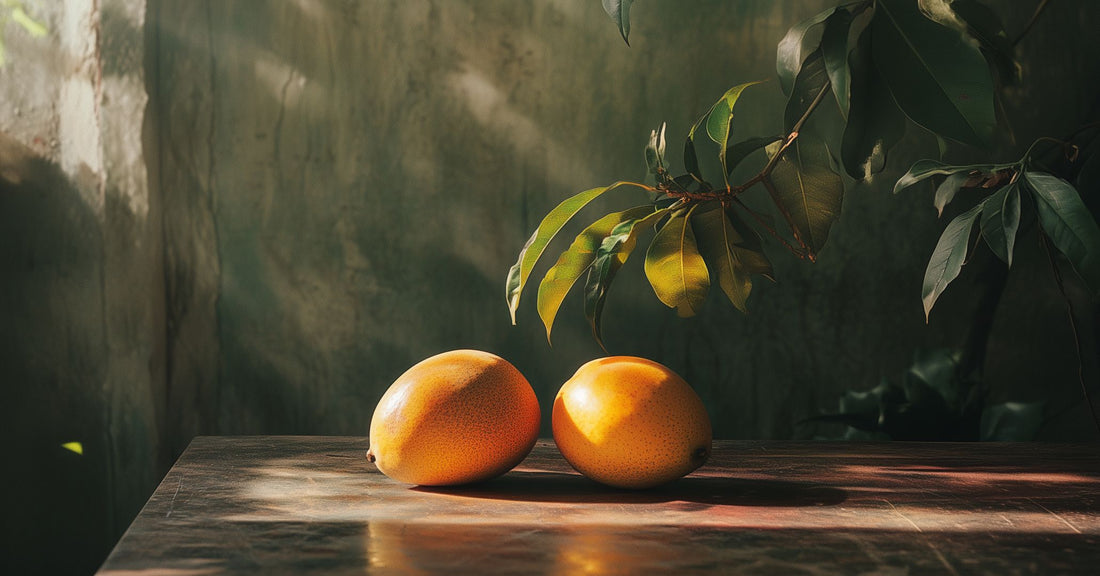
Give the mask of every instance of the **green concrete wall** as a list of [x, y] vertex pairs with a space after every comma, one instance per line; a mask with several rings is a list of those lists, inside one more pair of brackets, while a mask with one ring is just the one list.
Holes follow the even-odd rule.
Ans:
[[[422, 358], [451, 348], [479, 348], [501, 354], [526, 373], [547, 411], [557, 387], [582, 363], [599, 355], [573, 293], [558, 316], [553, 347], [548, 346], [529, 291], [513, 328], [503, 298], [505, 274], [539, 218], [570, 193], [645, 173], [641, 151], [652, 128], [667, 120], [673, 149], [692, 121], [732, 84], [774, 76], [774, 47], [789, 26], [829, 1], [639, 2], [633, 9], [632, 47], [625, 46], [597, 2], [249, 0], [113, 0], [85, 6], [95, 18], [81, 20], [80, 1], [46, 10], [52, 36], [38, 45], [10, 34], [12, 65], [0, 74], [3, 188], [0, 197], [0, 371], [7, 397], [0, 416], [15, 444], [15, 474], [5, 479], [5, 538], [21, 551], [9, 563], [51, 561], [75, 571], [97, 563], [177, 455], [198, 434], [366, 434], [374, 404], [393, 378]], [[835, 404], [842, 390], [872, 386], [907, 367], [915, 349], [964, 343], [977, 297], [970, 270], [945, 294], [927, 326], [919, 303], [923, 268], [941, 230], [927, 189], [892, 197], [885, 189], [916, 158], [936, 151], [932, 138], [913, 127], [878, 182], [848, 189], [841, 218], [817, 264], [801, 263], [770, 243], [778, 284], [758, 283], [746, 317], [715, 296], [699, 319], [680, 320], [655, 299], [636, 260], [625, 267], [609, 299], [604, 336], [612, 352], [653, 357], [683, 374], [705, 398], [719, 438], [807, 438], [822, 431], [796, 423]], [[1053, 417], [1042, 438], [1093, 439], [1077, 383], [1077, 366], [1061, 303], [1036, 246], [1023, 247], [994, 325], [987, 371], [995, 399], [1048, 399]], [[1018, 142], [1001, 148], [1010, 159], [1035, 136], [1064, 134], [1094, 111], [1100, 79], [1100, 41], [1085, 25], [1100, 20], [1100, 3], [1055, 2], [1020, 49], [1026, 80], [1004, 96]], [[738, 130], [759, 135], [779, 130], [782, 104], [775, 81], [747, 93]], [[1096, 376], [1094, 304], [1071, 282], [1085, 346], [1085, 374]], [[1011, 31], [1021, 29], [1033, 7], [998, 1]], [[588, 213], [642, 201], [623, 191]], [[83, 458], [58, 448], [72, 439], [87, 444]], [[77, 551], [67, 557], [49, 553], [58, 542]], [[71, 96], [86, 84], [90, 101]]]

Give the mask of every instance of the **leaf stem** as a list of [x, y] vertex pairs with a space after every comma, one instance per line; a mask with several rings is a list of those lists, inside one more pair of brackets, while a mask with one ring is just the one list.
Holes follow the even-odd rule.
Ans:
[[801, 237], [790, 213], [784, 205], [779, 200], [779, 194], [769, 176], [766, 176], [760, 181], [768, 191], [769, 195], [791, 229], [792, 234], [795, 240], [802, 249], [802, 252], [791, 251], [801, 258], [807, 258], [812, 262], [816, 262], [816, 256], [810, 247], [805, 243]]
[[801, 259], [805, 259], [808, 255], [803, 251], [799, 250], [793, 246], [781, 235], [757, 212], [748, 207], [743, 201], [736, 197], [732, 197], [731, 201], [737, 205], [753, 217], [753, 219], [787, 249]]
[[1080, 341], [1073, 308], [1072, 302], [1066, 293], [1061, 273], [1058, 267], [1046, 233], [1040, 230], [1040, 241], [1046, 253], [1060, 294], [1066, 306], [1066, 311], [1074, 342], [1074, 349], [1077, 359], [1078, 378], [1085, 402], [1089, 409], [1094, 424], [1100, 433], [1100, 421], [1093, 405], [1083, 373], [1083, 362]]
[[1034, 12], [1022, 31], [1017, 36], [1012, 42], [1012, 46], [1016, 47], [1020, 42], [1031, 30], [1049, 3], [1049, 0], [1040, 0]]
[[741, 191], [767, 179], [785, 152], [793, 143], [798, 136], [802, 127], [824, 98], [826, 94], [830, 91], [831, 83], [827, 82], [825, 84], [805, 111], [802, 116], [796, 123], [780, 148], [763, 169], [755, 176], [737, 188]]
[[800, 258], [815, 261], [815, 255], [800, 237], [790, 214], [776, 199], [778, 195], [770, 176], [783, 155], [798, 137], [801, 129], [831, 89], [831, 84], [826, 82], [794, 126], [775, 155], [771, 157], [763, 169], [740, 185], [731, 186], [727, 183], [725, 188], [698, 192], [683, 190], [676, 191], [665, 188], [659, 190], [669, 196], [697, 201], [718, 200], [724, 201], [734, 200], [743, 207], [746, 206], [735, 198], [757, 184], [763, 184], [790, 227], [795, 240], [801, 246], [801, 250], [793, 247], [780, 236], [775, 230], [763, 223], [759, 216], [750, 211], [758, 221], [791, 252]]

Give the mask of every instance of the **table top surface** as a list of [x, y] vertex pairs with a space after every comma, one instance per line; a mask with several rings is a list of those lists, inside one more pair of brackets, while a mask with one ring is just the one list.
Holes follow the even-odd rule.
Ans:
[[102, 567], [100, 575], [170, 574], [174, 575], [411, 573], [535, 574], [728, 573], [765, 574], [1095, 574], [1100, 566], [1100, 445], [1030, 444], [831, 443], [758, 441], [717, 441], [710, 464], [671, 485], [645, 492], [608, 489], [576, 474], [562, 459], [551, 441], [540, 441], [522, 465], [501, 478], [479, 485], [444, 489], [414, 487], [389, 480], [364, 458], [369, 442], [363, 437], [263, 437], [197, 437], [165, 478]]

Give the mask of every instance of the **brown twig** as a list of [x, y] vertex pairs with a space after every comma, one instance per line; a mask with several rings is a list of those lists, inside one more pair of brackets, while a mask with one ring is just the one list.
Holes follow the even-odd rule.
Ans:
[[750, 208], [742, 201], [736, 197], [729, 199], [736, 204], [753, 217], [755, 221], [792, 253], [802, 259], [807, 257], [806, 253], [797, 249], [793, 246], [780, 234], [758, 213]]
[[766, 176], [761, 181], [781, 214], [787, 222], [791, 230], [793, 238], [797, 242], [804, 252], [804, 256], [812, 262], [816, 262], [816, 256], [811, 248], [805, 242], [801, 237], [797, 227], [794, 225], [793, 218], [789, 211], [779, 200], [778, 191], [770, 178]]
[[1017, 46], [1022, 39], [1030, 32], [1049, 3], [1049, 0], [1040, 0], [1034, 12], [1022, 31], [1017, 36], [1012, 42], [1013, 47]]
[[1040, 230], [1040, 241], [1047, 255], [1060, 294], [1066, 306], [1066, 311], [1074, 342], [1074, 350], [1077, 356], [1078, 364], [1078, 377], [1085, 402], [1089, 409], [1094, 424], [1100, 433], [1100, 422], [1090, 397], [1087, 385], [1084, 378], [1082, 355], [1078, 330], [1076, 324], [1072, 302], [1066, 293], [1062, 276], [1057, 264], [1047, 236], [1044, 232]]
[[795, 241], [801, 246], [801, 250], [792, 246], [754, 212], [750, 211], [756, 220], [775, 237], [791, 252], [800, 258], [808, 258], [811, 262], [816, 260], [813, 250], [803, 241], [789, 211], [778, 200], [778, 193], [770, 177], [778, 163], [789, 148], [797, 139], [802, 128], [830, 90], [831, 84], [826, 82], [788, 134], [778, 151], [758, 173], [741, 184], [734, 186], [727, 185], [721, 189], [693, 192], [683, 189], [673, 190], [668, 187], [661, 187], [659, 191], [671, 197], [698, 201], [719, 200], [723, 202], [733, 200], [746, 209], [745, 205], [737, 199], [738, 195], [746, 191], [757, 184], [763, 184], [790, 228]]

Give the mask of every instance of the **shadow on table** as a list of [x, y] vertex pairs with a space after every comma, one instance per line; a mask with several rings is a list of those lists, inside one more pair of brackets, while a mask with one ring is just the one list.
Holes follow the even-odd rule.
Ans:
[[452, 487], [415, 487], [410, 490], [467, 497], [511, 501], [539, 502], [646, 504], [672, 502], [687, 502], [710, 506], [718, 505], [735, 506], [785, 507], [833, 506], [844, 502], [848, 496], [845, 490], [824, 485], [793, 482], [715, 477], [687, 477], [662, 487], [646, 490], [626, 490], [607, 487], [572, 473], [515, 471], [491, 481], [472, 485]]

